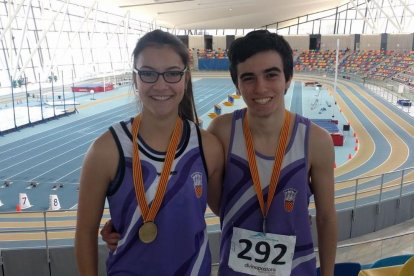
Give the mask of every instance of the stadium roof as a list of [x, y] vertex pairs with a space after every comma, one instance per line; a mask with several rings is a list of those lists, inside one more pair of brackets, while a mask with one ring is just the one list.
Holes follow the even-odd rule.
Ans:
[[[101, 2], [111, 3], [123, 9], [128, 10], [135, 14], [141, 14], [153, 18], [157, 24], [171, 28], [182, 29], [247, 29], [258, 28], [285, 20], [333, 8], [349, 2], [348, 0], [101, 0]], [[356, 1], [350, 1], [356, 3]]]

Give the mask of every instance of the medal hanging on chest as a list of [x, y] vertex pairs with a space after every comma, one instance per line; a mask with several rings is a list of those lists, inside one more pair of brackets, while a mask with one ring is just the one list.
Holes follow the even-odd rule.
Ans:
[[248, 122], [247, 113], [244, 114], [243, 123], [243, 132], [245, 140], [249, 167], [251, 172], [252, 180], [259, 203], [263, 217], [262, 226], [262, 231], [265, 235], [267, 230], [266, 221], [267, 217], [273, 198], [275, 194], [280, 174], [286, 148], [289, 133], [291, 113], [285, 109], [285, 116], [283, 125], [281, 129], [279, 137], [279, 142], [275, 154], [273, 169], [269, 185], [269, 189], [268, 196], [266, 202], [265, 201], [262, 190], [256, 160], [253, 139], [250, 130]]
[[144, 223], [140, 226], [138, 234], [139, 239], [144, 243], [151, 243], [156, 239], [158, 232], [158, 228], [155, 222], [155, 218], [161, 205], [164, 196], [166, 191], [168, 180], [181, 134], [182, 133], [183, 123], [179, 117], [177, 118], [170, 142], [168, 146], [166, 155], [162, 171], [154, 199], [150, 208], [146, 199], [140, 158], [139, 157], [138, 138], [138, 134], [141, 118], [138, 114], [134, 119], [132, 126], [133, 144], [133, 176], [135, 192], [139, 206], [140, 206]]
[[139, 229], [138, 235], [140, 240], [145, 243], [150, 243], [154, 241], [156, 239], [158, 231], [157, 227], [155, 223], [151, 221], [147, 221], [149, 222], [145, 222]]

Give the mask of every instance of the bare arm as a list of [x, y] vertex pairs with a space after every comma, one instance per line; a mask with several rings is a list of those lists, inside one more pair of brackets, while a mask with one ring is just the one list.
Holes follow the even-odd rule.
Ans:
[[223, 170], [224, 162], [224, 158], [222, 146], [218, 139], [212, 134], [202, 130], [202, 139], [204, 154], [206, 160], [208, 172], [208, 191], [207, 198], [208, 204], [211, 210], [217, 215], [219, 214], [220, 202], [222, 186]]
[[104, 207], [106, 193], [109, 183], [115, 174], [119, 159], [115, 143], [110, 133], [108, 132], [99, 138], [92, 144], [87, 153], [84, 161], [80, 180], [80, 184], [75, 241], [75, 250], [78, 268], [80, 275], [94, 276], [98, 274], [98, 259], [97, 240], [99, 227]]
[[310, 133], [310, 158], [311, 166], [310, 170], [311, 184], [314, 194], [316, 210], [316, 217], [321, 274], [323, 276], [334, 275], [334, 270], [337, 242], [337, 230], [336, 213], [334, 199], [334, 150], [332, 138], [326, 131], [315, 125], [312, 125]]
[[[231, 122], [232, 114], [224, 114], [214, 119], [209, 125], [207, 131], [214, 135], [217, 138], [221, 145], [222, 151], [222, 172], [224, 175], [225, 166], [225, 162], [227, 158], [226, 154], [227, 154], [230, 138], [231, 126]], [[220, 180], [220, 196], [218, 197], [217, 187], [210, 193], [216, 195], [216, 199], [221, 200], [221, 191], [222, 189], [223, 175]], [[215, 214], [219, 216], [220, 205], [219, 201], [212, 207], [216, 209], [214, 210], [212, 209]]]

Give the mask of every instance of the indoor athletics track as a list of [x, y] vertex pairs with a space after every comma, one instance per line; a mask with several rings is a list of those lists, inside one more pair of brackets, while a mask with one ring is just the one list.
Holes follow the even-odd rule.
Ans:
[[[84, 155], [92, 141], [112, 124], [136, 115], [137, 105], [134, 101], [134, 97], [126, 88], [121, 91], [114, 92], [93, 102], [86, 102], [79, 107], [80, 113], [61, 120], [60, 125], [16, 141], [8, 141], [8, 135], [0, 138], [0, 199], [4, 204], [0, 212], [13, 211], [18, 200], [18, 192], [26, 192], [33, 206], [30, 210], [47, 210], [49, 194], [57, 194], [63, 209], [76, 209], [77, 191], [81, 165]], [[310, 117], [319, 115], [309, 108], [318, 93], [302, 85], [301, 81], [320, 81], [323, 85], [322, 91], [326, 96], [319, 98], [322, 104], [329, 101], [334, 102], [332, 95], [338, 105], [333, 105], [324, 116], [331, 114], [344, 123], [351, 122], [351, 132], [344, 134], [348, 146], [336, 151], [337, 156], [336, 181], [337, 210], [352, 207], [354, 196], [354, 182], [344, 180], [374, 175], [414, 166], [414, 118], [410, 116], [378, 96], [366, 90], [362, 85], [340, 80], [337, 87], [337, 93], [333, 94], [333, 81], [321, 77], [309, 76], [297, 74], [286, 96], [286, 105], [293, 111]], [[0, 248], [45, 246], [45, 239], [43, 213], [29, 213], [23, 212], [18, 214], [0, 214]], [[225, 100], [228, 94], [234, 94], [234, 87], [230, 78], [210, 73], [210, 77], [200, 77], [194, 84], [195, 98], [198, 114], [202, 119], [205, 127], [208, 122], [207, 115], [214, 105]], [[74, 228], [76, 221], [76, 210], [64, 212], [47, 212], [48, 245], [73, 245]], [[219, 220], [211, 212], [207, 212], [206, 219], [210, 232], [218, 229]], [[360, 188], [367, 189], [379, 183], [367, 180], [360, 183]], [[378, 192], [367, 193], [366, 202], [378, 199]], [[1, 188], [4, 179], [14, 182], [7, 188]], [[26, 189], [32, 181], [40, 183], [36, 188]], [[391, 175], [390, 179], [386, 179], [387, 185], [397, 185]], [[396, 194], [392, 191], [383, 193], [383, 197]], [[102, 221], [110, 218], [106, 210]], [[404, 177], [413, 180], [413, 172]], [[352, 154], [352, 159], [347, 159], [347, 154]], [[28, 231], [22, 234], [12, 231]], [[58, 185], [56, 190], [51, 190], [54, 185]], [[32, 130], [24, 129], [21, 134]], [[9, 142], [3, 144], [2, 139]], [[63, 187], [58, 187], [61, 182]]]

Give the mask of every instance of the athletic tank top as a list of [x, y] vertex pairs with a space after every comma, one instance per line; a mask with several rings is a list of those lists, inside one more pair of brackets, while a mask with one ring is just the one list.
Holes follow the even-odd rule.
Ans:
[[[138, 237], [138, 231], [143, 222], [140, 208], [137, 203], [132, 174], [132, 157], [133, 153], [131, 128], [132, 120], [128, 122], [123, 122], [113, 125], [110, 129], [119, 150], [120, 160], [116, 177], [109, 187], [107, 194], [111, 218], [116, 231], [121, 235], [116, 251], [110, 252], [107, 262], [107, 269], [108, 275], [146, 275], [150, 276], [159, 275], [210, 275], [211, 267], [211, 256], [208, 244], [208, 238], [204, 216], [206, 208], [207, 194], [207, 172], [205, 160], [201, 144], [201, 136], [199, 128], [192, 122], [184, 121], [182, 138], [179, 144], [172, 167], [165, 195], [155, 221], [158, 228], [158, 235], [152, 243], [146, 244], [141, 242]], [[139, 137], [138, 142], [144, 183], [147, 201], [150, 206], [154, 197], [163, 165], [165, 154], [152, 149]]]
[[[309, 200], [312, 194], [309, 186], [308, 167], [308, 141], [310, 121], [296, 114], [291, 137], [287, 144], [278, 185], [267, 218], [267, 233], [296, 236], [296, 241], [292, 265], [291, 276], [316, 275], [316, 264], [308, 211]], [[231, 242], [234, 227], [261, 232], [262, 228], [263, 218], [253, 184], [247, 159], [242, 120], [247, 110], [243, 109], [233, 112], [231, 137], [225, 171], [221, 204], [220, 217], [222, 230], [220, 250], [220, 262], [219, 275], [223, 276], [232, 275], [248, 275], [233, 271], [228, 265]], [[269, 183], [273, 167], [274, 156], [265, 156], [256, 152], [256, 157], [264, 198], [267, 199]]]

